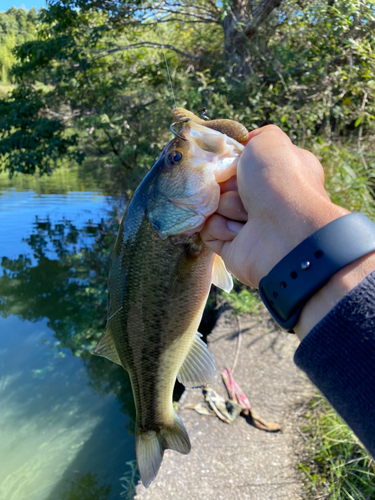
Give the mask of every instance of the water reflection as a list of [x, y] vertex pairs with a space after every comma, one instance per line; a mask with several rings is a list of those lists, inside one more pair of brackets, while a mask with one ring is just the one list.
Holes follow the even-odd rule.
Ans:
[[0, 279], [0, 500], [104, 500], [118, 498], [122, 489], [119, 480], [126, 470], [126, 461], [134, 458], [134, 444], [132, 436], [134, 412], [129, 380], [125, 370], [102, 358], [94, 357], [91, 353], [103, 329], [106, 315], [106, 284], [110, 254], [118, 224], [115, 215], [103, 212], [98, 219], [87, 218], [83, 224], [78, 218], [67, 216], [58, 218], [43, 214], [38, 210], [31, 231], [22, 227], [20, 213], [13, 212], [15, 225], [12, 234], [22, 231], [25, 236], [22, 245], [7, 245], [8, 238], [3, 226], [0, 232], [0, 244], [2, 273]]
[[[3, 257], [1, 263], [3, 274], [0, 278], [0, 314], [4, 317], [16, 314], [20, 319], [34, 322], [46, 318], [48, 327], [55, 333], [53, 342], [46, 340], [52, 350], [70, 349], [74, 355], [82, 358], [92, 386], [101, 394], [111, 392], [119, 396], [125, 414], [132, 414], [133, 409], [127, 376], [121, 368], [91, 354], [105, 325], [107, 302], [107, 279], [110, 256], [118, 226], [116, 218], [111, 217], [98, 223], [89, 222], [79, 230], [71, 220], [63, 220], [54, 224], [49, 220], [40, 221], [36, 217], [33, 233], [25, 240], [32, 251], [32, 256], [20, 255], [15, 259]], [[120, 392], [119, 385], [127, 389]]]
[[50, 176], [27, 175], [16, 173], [11, 180], [6, 172], [0, 173], [0, 184], [2, 189], [14, 189], [19, 192], [23, 192], [31, 190], [39, 195], [48, 194], [63, 194], [94, 191], [99, 191], [103, 194], [114, 196], [121, 195], [130, 188], [134, 190], [147, 171], [139, 168], [135, 169], [130, 172], [121, 168], [112, 168], [111, 165], [105, 164], [99, 159], [95, 158], [87, 158], [83, 164], [70, 167], [56, 168]]
[[[98, 483], [97, 474], [88, 473], [72, 481], [68, 481], [67, 484], [69, 487], [61, 496], [61, 500], [108, 500], [110, 495], [111, 485], [103, 486]], [[52, 497], [51, 500], [55, 500]]]

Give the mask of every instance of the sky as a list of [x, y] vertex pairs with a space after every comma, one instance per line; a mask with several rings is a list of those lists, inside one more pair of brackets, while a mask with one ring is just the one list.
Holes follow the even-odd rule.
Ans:
[[36, 7], [38, 9], [45, 6], [46, 4], [45, 0], [0, 0], [0, 11], [6, 11], [13, 6], [17, 8], [18, 8], [22, 7], [23, 9], [28, 10], [32, 8], [32, 7]]

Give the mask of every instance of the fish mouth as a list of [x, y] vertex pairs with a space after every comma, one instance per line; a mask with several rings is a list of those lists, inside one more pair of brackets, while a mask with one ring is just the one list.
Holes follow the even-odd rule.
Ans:
[[237, 170], [237, 164], [243, 150], [244, 146], [236, 140], [221, 132], [189, 120], [181, 123], [182, 133], [193, 146], [191, 150], [204, 161], [209, 164], [217, 183], [224, 182], [235, 175]]
[[[207, 218], [217, 210], [220, 198], [220, 188], [219, 183], [224, 182], [236, 174], [238, 160], [243, 150], [244, 146], [225, 134], [188, 119], [178, 122], [178, 135], [164, 149], [159, 163], [157, 180], [150, 191], [152, 195], [148, 201], [147, 217], [163, 241], [169, 236], [184, 235], [193, 235], [201, 230]], [[181, 151], [181, 158], [174, 162], [166, 157], [177, 151]]]

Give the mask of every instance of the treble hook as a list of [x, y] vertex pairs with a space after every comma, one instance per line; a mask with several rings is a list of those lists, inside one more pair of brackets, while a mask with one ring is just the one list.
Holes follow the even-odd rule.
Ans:
[[170, 128], [171, 132], [178, 137], [185, 141], [187, 141], [188, 140], [176, 132], [173, 128], [174, 125], [182, 123], [185, 123], [189, 121], [189, 119], [185, 119], [185, 120], [178, 121], [171, 124], [169, 128]]
[[207, 121], [211, 121], [211, 119], [207, 116], [206, 112], [207, 114], [207, 110], [205, 107], [200, 110], [199, 114], [201, 118]]

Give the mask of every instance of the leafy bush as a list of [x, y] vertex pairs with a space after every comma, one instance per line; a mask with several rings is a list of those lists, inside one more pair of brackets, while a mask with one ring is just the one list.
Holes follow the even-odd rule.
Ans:
[[[166, 0], [157, 5], [142, 0], [134, 5], [122, 1], [115, 4], [101, 1], [51, 0], [42, 12], [34, 39], [22, 42], [16, 49], [12, 77], [20, 87], [0, 102], [2, 121], [7, 124], [0, 136], [0, 164], [11, 173], [15, 171], [48, 173], [58, 158], [74, 158], [114, 167], [129, 179], [129, 187], [134, 187], [152, 164], [169, 138], [170, 110], [176, 103], [196, 111], [206, 106], [211, 116], [237, 119], [250, 129], [272, 122], [281, 126], [296, 143], [313, 147], [316, 141], [360, 144], [358, 154], [363, 162], [365, 151], [372, 151], [370, 138], [374, 130], [375, 18], [372, 3], [355, 0], [323, 0], [298, 3], [294, 0], [272, 1], [273, 8], [253, 32], [238, 40], [239, 33], [251, 24], [248, 11], [257, 7], [250, 2], [243, 13], [243, 23], [228, 28], [237, 4], [228, 2], [216, 6], [207, 0], [197, 3], [186, 0], [184, 7]], [[175, 94], [169, 84], [162, 45]], [[20, 119], [20, 113], [28, 120]]]

